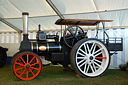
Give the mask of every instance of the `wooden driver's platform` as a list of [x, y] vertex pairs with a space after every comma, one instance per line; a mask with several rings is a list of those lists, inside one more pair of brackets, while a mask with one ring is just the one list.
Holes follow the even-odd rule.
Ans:
[[99, 20], [85, 19], [59, 19], [54, 23], [57, 25], [81, 25], [85, 26], [83, 25], [88, 26], [94, 26], [100, 23], [101, 22], [112, 22], [114, 20]]

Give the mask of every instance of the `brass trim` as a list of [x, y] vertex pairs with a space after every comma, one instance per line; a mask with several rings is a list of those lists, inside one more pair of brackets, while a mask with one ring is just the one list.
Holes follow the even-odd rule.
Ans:
[[61, 53], [61, 44], [59, 42], [59, 49]]
[[37, 55], [38, 53], [38, 42], [36, 42], [37, 50]]
[[40, 46], [39, 47], [40, 52], [41, 51], [45, 51], [46, 50], [46, 46], [42, 46], [44, 45]]
[[47, 50], [49, 53], [49, 44], [47, 42]]
[[33, 53], [33, 42], [31, 42], [31, 49]]

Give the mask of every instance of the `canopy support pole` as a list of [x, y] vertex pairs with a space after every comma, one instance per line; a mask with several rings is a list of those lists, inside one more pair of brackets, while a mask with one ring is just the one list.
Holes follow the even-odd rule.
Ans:
[[52, 2], [51, 0], [46, 0], [47, 2], [55, 12], [61, 19], [64, 19], [64, 17], [57, 8]]
[[99, 24], [101, 22], [98, 22], [98, 25], [97, 23], [96, 28], [97, 32], [95, 38], [98, 38], [98, 36]]
[[10, 23], [4, 19], [0, 17], [0, 21], [2, 22], [13, 29], [18, 32], [18, 43], [22, 42], [21, 41], [21, 35], [22, 31], [15, 26]]
[[0, 17], [0, 21], [7, 25], [8, 26], [15, 30], [19, 33], [23, 32], [15, 26], [10, 23], [4, 19]]

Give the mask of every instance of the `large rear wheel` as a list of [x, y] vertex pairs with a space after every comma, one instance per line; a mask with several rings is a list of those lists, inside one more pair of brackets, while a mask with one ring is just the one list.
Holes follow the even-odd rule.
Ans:
[[19, 79], [24, 80], [30, 80], [36, 78], [40, 73], [42, 69], [42, 63], [40, 57], [36, 54], [32, 52], [22, 52], [18, 54], [13, 61], [12, 67], [14, 75]]
[[77, 73], [83, 77], [94, 77], [101, 76], [107, 69], [110, 63], [109, 51], [108, 50], [103, 42], [97, 39], [91, 38], [89, 39], [84, 39], [80, 41], [75, 44], [71, 51], [70, 60], [71, 60], [71, 64], [73, 67], [76, 73]]

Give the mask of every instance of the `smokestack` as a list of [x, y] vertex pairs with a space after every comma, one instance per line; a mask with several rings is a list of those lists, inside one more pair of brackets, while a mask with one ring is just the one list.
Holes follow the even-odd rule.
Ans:
[[25, 12], [22, 13], [23, 19], [23, 41], [26, 40], [28, 40], [28, 17], [29, 13]]

